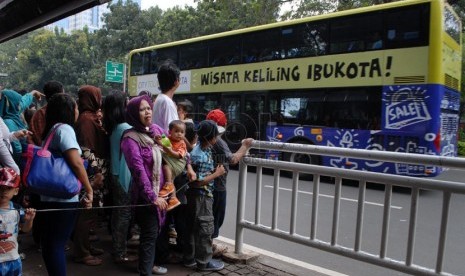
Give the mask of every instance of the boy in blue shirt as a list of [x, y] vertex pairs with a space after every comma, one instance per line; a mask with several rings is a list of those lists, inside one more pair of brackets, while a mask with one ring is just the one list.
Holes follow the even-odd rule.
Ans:
[[216, 143], [219, 133], [216, 123], [210, 120], [206, 120], [199, 123], [197, 134], [200, 141], [191, 152], [191, 163], [197, 173], [197, 181], [190, 183], [189, 188], [186, 192], [187, 201], [186, 230], [185, 240], [183, 253], [184, 265], [191, 268], [197, 267], [200, 271], [217, 271], [223, 269], [224, 265], [221, 261], [212, 259], [212, 239], [214, 219], [212, 207], [213, 203], [213, 189], [214, 179], [219, 177], [225, 173], [224, 165], [218, 165], [215, 169], [212, 154], [212, 146]]

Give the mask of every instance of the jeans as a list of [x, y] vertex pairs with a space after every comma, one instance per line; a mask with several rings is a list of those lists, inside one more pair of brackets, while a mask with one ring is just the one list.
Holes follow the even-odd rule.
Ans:
[[213, 198], [203, 194], [188, 190], [186, 193], [187, 198], [186, 223], [185, 244], [184, 242], [183, 258], [186, 263], [195, 260], [197, 264], [202, 266], [207, 264], [212, 258], [212, 243], [213, 223], [214, 219], [212, 210]]
[[227, 194], [226, 190], [224, 191], [215, 191], [217, 190], [213, 191], [213, 197], [214, 199], [213, 204], [214, 226], [214, 230], [212, 235], [212, 239], [217, 238], [219, 235], [219, 230], [220, 228], [223, 224], [225, 216], [226, 208], [226, 200]]
[[140, 275], [152, 275], [152, 269], [154, 265], [156, 246], [157, 239], [159, 227], [157, 210], [155, 206], [148, 206], [146, 207], [136, 207], [135, 215], [136, 221], [140, 228], [139, 249], [139, 260], [138, 267]]
[[[131, 207], [125, 208], [117, 208], [113, 209], [111, 218], [112, 240], [113, 250], [114, 257], [126, 255], [127, 251], [127, 238], [130, 225], [131, 221]], [[112, 182], [113, 204], [117, 206], [130, 206], [130, 197], [129, 193], [125, 192], [123, 188], [120, 184], [117, 177], [112, 176]]]
[[[66, 264], [65, 247], [66, 243], [69, 239], [74, 228], [77, 216], [77, 210], [64, 210], [62, 211], [58, 211], [44, 212], [42, 215], [43, 220], [47, 223], [42, 223], [41, 232], [41, 237], [40, 239], [42, 251], [42, 256], [49, 276], [66, 276]], [[63, 203], [61, 202], [42, 202], [40, 206], [44, 209], [52, 209], [75, 208], [80, 207], [78, 202]]]
[[21, 258], [17, 258], [19, 259], [8, 261], [7, 261], [0, 263], [0, 275], [5, 276], [21, 276], [22, 274], [22, 267]]

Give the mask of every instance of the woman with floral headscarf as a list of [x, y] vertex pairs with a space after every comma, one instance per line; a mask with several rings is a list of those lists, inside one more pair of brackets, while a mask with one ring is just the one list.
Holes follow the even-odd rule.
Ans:
[[142, 95], [131, 99], [127, 106], [126, 113], [126, 120], [132, 127], [123, 134], [123, 138], [121, 144], [121, 149], [133, 178], [132, 189], [132, 200], [134, 204], [148, 205], [143, 207], [137, 207], [135, 210], [135, 219], [140, 228], [139, 262], [138, 267], [140, 275], [163, 274], [167, 274], [167, 269], [163, 267], [154, 265], [157, 237], [165, 219], [166, 209], [168, 205], [166, 199], [158, 196], [159, 191], [164, 185], [164, 178], [162, 170], [162, 159], [160, 150], [154, 140], [155, 136], [163, 135], [164, 131], [157, 125], [152, 123], [152, 111], [153, 105], [150, 98], [146, 95]]
[[[13, 132], [27, 130], [27, 124], [23, 117], [23, 113], [32, 103], [34, 98], [40, 100], [43, 94], [35, 90], [22, 96], [17, 92], [13, 90], [3, 90], [0, 95], [0, 116], [2, 117], [10, 132]], [[22, 151], [20, 141], [13, 140], [11, 144], [13, 152], [13, 156], [18, 160]]]
[[[77, 140], [83, 151], [83, 156], [88, 162], [88, 167], [87, 172], [94, 191], [94, 205], [97, 206], [103, 203], [103, 191], [104, 181], [108, 173], [109, 143], [107, 134], [103, 127], [101, 110], [102, 100], [101, 90], [97, 87], [89, 85], [81, 86], [78, 92], [78, 97], [79, 117], [75, 125]], [[81, 210], [76, 224], [73, 238], [75, 259], [76, 262], [92, 266], [101, 264], [102, 260], [94, 256], [104, 254], [102, 249], [91, 246], [89, 236], [89, 231], [97, 219], [97, 213], [92, 210]]]

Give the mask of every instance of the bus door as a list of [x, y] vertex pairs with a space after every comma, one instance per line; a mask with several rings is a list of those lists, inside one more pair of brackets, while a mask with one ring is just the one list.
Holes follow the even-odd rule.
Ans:
[[244, 139], [246, 131], [240, 120], [241, 118], [241, 108], [242, 106], [241, 95], [223, 95], [222, 102], [222, 109], [225, 113], [227, 117], [228, 121], [226, 130], [223, 135], [223, 139], [227, 142], [232, 152], [234, 152], [240, 147], [242, 139]]
[[264, 133], [265, 128], [264, 128], [266, 124], [263, 121], [263, 115], [265, 111], [264, 109], [265, 103], [265, 95], [261, 94], [255, 94], [251, 95], [244, 95], [244, 108], [243, 117], [242, 121], [245, 123], [245, 127], [247, 131], [246, 138], [252, 138], [258, 140], [262, 137], [261, 133]]

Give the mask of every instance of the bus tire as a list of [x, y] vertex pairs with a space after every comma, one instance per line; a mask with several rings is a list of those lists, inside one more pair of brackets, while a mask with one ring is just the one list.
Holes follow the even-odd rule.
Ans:
[[[287, 152], [283, 152], [282, 155], [282, 160], [285, 161], [289, 162], [306, 164], [317, 165], [321, 165], [321, 160], [320, 156], [316, 155], [308, 154], [295, 153]], [[302, 180], [312, 181], [313, 179], [313, 174], [299, 173], [299, 179]], [[280, 173], [284, 176], [292, 178], [292, 171], [283, 171]], [[294, 141], [290, 143], [311, 144], [313, 143], [306, 141]]]

